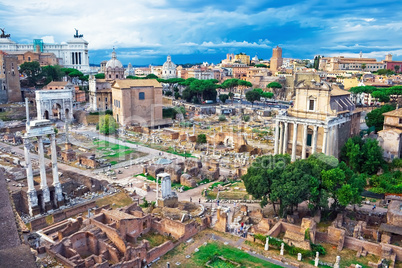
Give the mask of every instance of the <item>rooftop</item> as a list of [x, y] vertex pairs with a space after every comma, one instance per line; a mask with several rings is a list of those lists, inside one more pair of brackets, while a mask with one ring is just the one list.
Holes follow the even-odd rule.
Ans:
[[387, 112], [382, 115], [386, 116], [397, 117], [402, 117], [402, 108], [394, 110], [393, 111]]
[[141, 87], [151, 86], [156, 87], [161, 87], [161, 84], [155, 79], [125, 79], [123, 80], [116, 80], [112, 85], [113, 88], [122, 88]]

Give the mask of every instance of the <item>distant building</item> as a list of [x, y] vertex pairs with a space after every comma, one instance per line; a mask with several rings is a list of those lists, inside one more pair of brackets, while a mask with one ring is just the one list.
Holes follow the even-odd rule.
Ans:
[[165, 79], [175, 78], [177, 77], [176, 72], [176, 66], [171, 60], [171, 56], [167, 56], [167, 61], [163, 64], [162, 71], [162, 78]]
[[14, 55], [18, 58], [18, 65], [20, 65], [26, 62], [31, 62], [35, 61], [39, 62], [40, 66], [54, 65], [58, 65], [59, 64], [59, 60], [58, 59], [54, 53], [47, 53], [28, 51], [11, 51], [7, 54]]
[[276, 72], [281, 67], [283, 63], [282, 52], [282, 47], [281, 49], [278, 45], [276, 48], [273, 48], [272, 59], [271, 57], [270, 66], [271, 71]]
[[383, 148], [384, 152], [384, 157], [388, 160], [392, 160], [395, 158], [401, 158], [402, 152], [402, 141], [401, 143], [402, 135], [402, 107], [401, 109], [397, 109], [383, 114], [384, 120], [383, 130], [378, 132], [378, 137], [379, 145]]
[[105, 79], [97, 79], [92, 75], [90, 75], [89, 78], [88, 82], [89, 86], [89, 97], [90, 107], [89, 109], [93, 111], [104, 111], [112, 109], [112, 99], [111, 82], [112, 84], [114, 80], [108, 81]]
[[135, 71], [131, 63], [129, 63], [124, 73], [124, 77], [131, 76], [135, 76]]
[[20, 85], [20, 80], [18, 68], [18, 59], [15, 55], [10, 55], [0, 50], [0, 103], [15, 102], [22, 102], [22, 97]]
[[150, 127], [154, 127], [162, 125], [170, 124], [172, 120], [164, 120], [162, 113], [162, 85], [155, 79], [134, 80], [130, 79], [123, 80], [116, 80], [112, 85], [113, 107], [113, 115], [116, 121], [123, 126], [132, 126], [136, 125]]
[[350, 98], [350, 93], [335, 87], [325, 82], [317, 82], [313, 80], [309, 81], [303, 80], [298, 83], [295, 87], [295, 97], [294, 106], [283, 114], [279, 113], [275, 120], [276, 124], [275, 129], [275, 135], [274, 154], [290, 153], [292, 161], [296, 160], [297, 156], [303, 159], [307, 158], [311, 154], [319, 152], [339, 157], [340, 150], [349, 137], [353, 136], [358, 134], [360, 129], [360, 112], [354, 112], [355, 107]]
[[380, 69], [385, 69], [387, 64], [383, 61], [379, 62], [374, 58], [363, 58], [361, 53], [359, 58], [351, 58], [342, 56], [332, 57], [324, 57], [320, 59], [319, 64], [319, 69], [328, 72], [340, 70], [361, 71], [377, 71]]
[[70, 40], [65, 43], [59, 44], [48, 44], [44, 43], [42, 39], [34, 39], [32, 44], [19, 44], [11, 40], [8, 35], [6, 36], [0, 36], [0, 50], [13, 53], [16, 52], [25, 52], [27, 51], [39, 53], [53, 53], [58, 60], [59, 64], [67, 68], [73, 68], [81, 71], [82, 72], [89, 72], [90, 70], [89, 64], [88, 47], [88, 42], [83, 39], [83, 35], [79, 35], [77, 30], [74, 38]]
[[105, 74], [105, 79], [107, 80], [124, 79], [124, 68], [122, 64], [117, 58], [116, 53], [114, 47], [113, 49], [111, 59], [107, 62], [104, 70]]

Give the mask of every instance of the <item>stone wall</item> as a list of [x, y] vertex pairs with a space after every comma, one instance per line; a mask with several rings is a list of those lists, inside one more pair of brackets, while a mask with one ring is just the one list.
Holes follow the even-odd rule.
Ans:
[[156, 247], [155, 247], [147, 252], [147, 262], [149, 263], [158, 258], [162, 256], [174, 248], [174, 244], [170, 241], [168, 241], [164, 243]]
[[121, 252], [124, 254], [126, 251], [126, 244], [124, 240], [123, 240], [121, 236], [116, 229], [107, 225], [102, 223], [103, 221], [104, 214], [99, 214], [90, 219], [90, 224], [92, 224], [100, 228], [114, 244], [119, 250]]
[[228, 216], [226, 212], [221, 211], [220, 206], [217, 210], [217, 221], [214, 228], [215, 229], [218, 231], [222, 232], [226, 232], [227, 228], [227, 218]]

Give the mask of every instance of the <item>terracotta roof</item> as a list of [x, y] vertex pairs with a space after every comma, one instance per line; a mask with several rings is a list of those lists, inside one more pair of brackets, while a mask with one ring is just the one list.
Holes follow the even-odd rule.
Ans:
[[54, 81], [50, 82], [47, 86], [47, 87], [52, 86], [65, 86], [70, 82], [64, 81]]
[[333, 88], [331, 91], [331, 96], [337, 96], [346, 95], [350, 95], [350, 92], [336, 88]]
[[161, 87], [161, 84], [155, 79], [125, 79], [123, 80], [116, 80], [112, 85], [112, 87], [117, 88], [126, 88], [135, 87], [148, 86]]
[[402, 108], [395, 110], [388, 112], [382, 114], [385, 116], [400, 117], [402, 117]]

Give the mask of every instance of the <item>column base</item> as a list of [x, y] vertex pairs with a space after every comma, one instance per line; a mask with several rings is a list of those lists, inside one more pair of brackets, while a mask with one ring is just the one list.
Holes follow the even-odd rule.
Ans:
[[32, 190], [27, 192], [27, 196], [28, 202], [29, 207], [33, 207], [38, 206], [38, 200], [37, 193], [35, 189]]
[[35, 206], [29, 206], [29, 213], [31, 217], [41, 214], [41, 211], [39, 206], [37, 205]]
[[47, 203], [50, 202], [50, 192], [48, 187], [46, 186], [47, 187], [43, 187], [42, 190], [43, 203]]
[[61, 185], [60, 183], [56, 183], [55, 185], [54, 183], [55, 197], [55, 201], [59, 202], [64, 201], [64, 197], [63, 197]]

